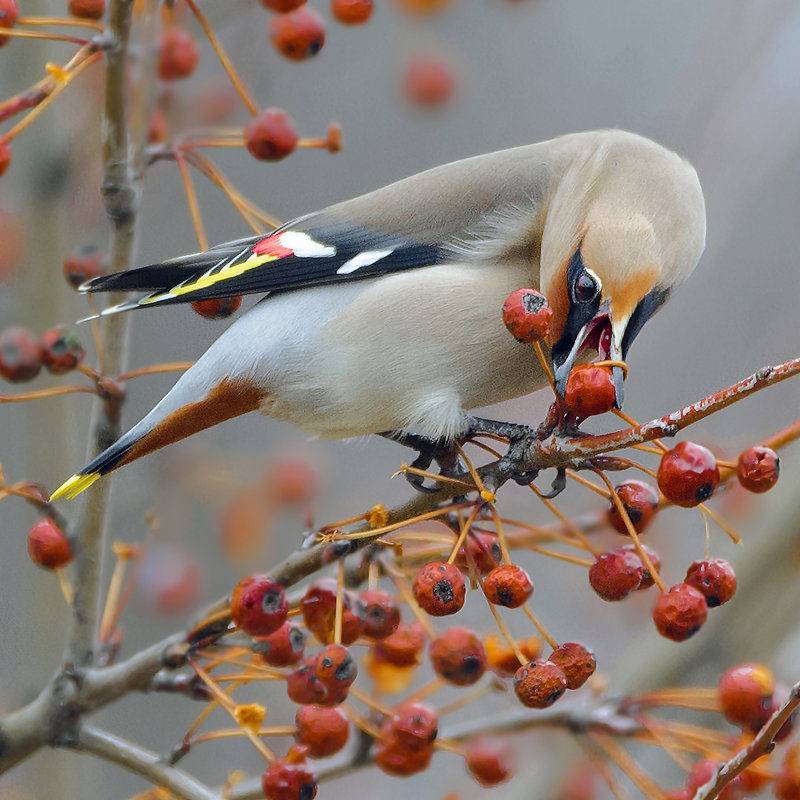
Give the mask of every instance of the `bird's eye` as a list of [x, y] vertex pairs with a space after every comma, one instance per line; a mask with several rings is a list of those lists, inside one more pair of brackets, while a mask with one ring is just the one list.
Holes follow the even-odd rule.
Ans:
[[600, 291], [601, 287], [599, 279], [592, 273], [588, 269], [584, 269], [576, 278], [573, 284], [573, 301], [580, 303], [586, 303], [590, 302], [596, 298]]

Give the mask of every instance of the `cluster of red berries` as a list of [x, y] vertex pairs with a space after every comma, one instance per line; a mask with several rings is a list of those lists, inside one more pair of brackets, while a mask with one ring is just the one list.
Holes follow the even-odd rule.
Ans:
[[77, 368], [83, 361], [85, 352], [79, 338], [74, 330], [61, 326], [48, 330], [39, 339], [22, 326], [14, 326], [0, 332], [0, 377], [10, 382], [17, 383], [30, 381], [38, 375], [43, 366], [52, 374], [61, 375]]

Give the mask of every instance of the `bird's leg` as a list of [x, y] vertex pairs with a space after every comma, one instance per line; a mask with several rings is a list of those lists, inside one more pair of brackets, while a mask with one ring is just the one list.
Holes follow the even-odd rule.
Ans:
[[[379, 435], [417, 451], [418, 456], [409, 466], [421, 470], [427, 470], [435, 459], [440, 466], [442, 474], [450, 474], [457, 469], [459, 460], [457, 451], [453, 443], [442, 439], [434, 439], [417, 434], [400, 430], [381, 432]], [[405, 473], [406, 480], [418, 491], [425, 493], [435, 493], [441, 488], [437, 485], [430, 487], [424, 484], [424, 478], [410, 473]]]
[[482, 435], [490, 435], [499, 436], [507, 439], [511, 442], [535, 436], [533, 429], [526, 425], [518, 423], [510, 423], [475, 417], [469, 417], [467, 430], [463, 438], [469, 438]]

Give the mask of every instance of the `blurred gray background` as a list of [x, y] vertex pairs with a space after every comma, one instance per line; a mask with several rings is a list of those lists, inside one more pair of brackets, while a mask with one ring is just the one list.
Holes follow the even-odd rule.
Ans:
[[[615, 126], [643, 133], [681, 152], [697, 166], [708, 204], [708, 247], [695, 275], [643, 332], [631, 354], [625, 411], [639, 419], [657, 417], [800, 351], [800, 270], [796, 269], [800, 171], [800, 7], [792, 0], [526, 0], [454, 0], [448, 12], [428, 21], [408, 20], [382, 0], [367, 27], [347, 29], [332, 22], [320, 56], [299, 65], [282, 60], [266, 41], [267, 12], [253, 1], [203, 3], [217, 30], [261, 105], [284, 107], [307, 136], [322, 135], [331, 119], [343, 124], [343, 152], [300, 151], [280, 164], [259, 164], [239, 150], [209, 151], [237, 187], [280, 219], [291, 218], [442, 162], [583, 129]], [[596, 599], [581, 571], [535, 557], [522, 558], [537, 585], [533, 607], [558, 636], [592, 644], [613, 694], [678, 683], [711, 685], [732, 662], [767, 660], [787, 683], [800, 679], [800, 633], [797, 626], [797, 447], [785, 452], [783, 481], [765, 498], [722, 497], [715, 505], [732, 519], [746, 543], [739, 549], [713, 529], [711, 553], [731, 559], [740, 575], [740, 592], [692, 642], [678, 647], [657, 637], [649, 617], [652, 595], [611, 606]], [[408, 452], [383, 441], [314, 444], [286, 425], [252, 416], [234, 421], [129, 467], [115, 479], [112, 538], [140, 542], [146, 531], [144, 512], [155, 509], [162, 522], [156, 538], [193, 550], [204, 572], [197, 603], [221, 596], [244, 571], [294, 550], [304, 525], [302, 513], [282, 514], [272, 521], [270, 540], [257, 558], [231, 565], [220, 549], [218, 515], [240, 485], [256, 484], [269, 457], [299, 453], [313, 462], [322, 482], [314, 517], [319, 524], [350, 515], [379, 502], [395, 504], [411, 491], [401, 479], [388, 480]], [[97, 153], [100, 76], [95, 72], [79, 82], [14, 143], [14, 164], [0, 182], [1, 252], [17, 214], [27, 239], [22, 256], [0, 274], [0, 328], [19, 323], [38, 331], [85, 316], [86, 304], [61, 279], [61, 261], [76, 245], [106, 243], [107, 229], [99, 199]], [[27, 560], [24, 537], [36, 514], [21, 501], [2, 501], [0, 708], [11, 709], [32, 696], [57, 666], [67, 612], [54, 581]], [[90, 400], [79, 396], [0, 406], [0, 462], [8, 480], [36, 479], [51, 489], [85, 461]], [[0, 798], [124, 798], [147, 787], [142, 781], [85, 757], [60, 752], [39, 754], [0, 782]], [[195, 239], [175, 164], [158, 163], [146, 175], [138, 261], [156, 261], [196, 248]], [[798, 385], [789, 381], [700, 424], [689, 434], [729, 457], [798, 417]], [[179, 308], [138, 314], [133, 322], [131, 366], [195, 358], [224, 327]], [[174, 746], [199, 707], [176, 698], [134, 697], [102, 713], [102, 725], [160, 751]], [[323, 787], [321, 797], [339, 797], [353, 791], [438, 798], [453, 790], [468, 798], [482, 794], [456, 758], [440, 753], [434, 769], [412, 784], [367, 771]], [[398, 89], [402, 67], [410, 55], [431, 49], [451, 56], [459, 69], [459, 91], [451, 104], [435, 114], [409, 108]], [[547, 733], [522, 737], [524, 773], [496, 796], [553, 798], [561, 765], [582, 754], [566, 735]], [[703, 555], [703, 525], [698, 513], [673, 510], [663, 514], [649, 541], [661, 551], [668, 583], [679, 581], [688, 562]], [[38, 81], [46, 60], [64, 63], [72, 47], [16, 41], [0, 52], [0, 98]], [[173, 89], [176, 122], [203, 118], [205, 106], [227, 89], [208, 46], [196, 76]], [[260, 770], [254, 751], [240, 743], [201, 746], [183, 763], [215, 784], [233, 769]], [[247, 236], [248, 229], [215, 187], [195, 179], [210, 240]], [[185, 624], [187, 614], [154, 616], [139, 602], [126, 614], [124, 654]], [[155, 376], [130, 382], [125, 417], [131, 425], [168, 389], [173, 377]], [[548, 401], [544, 394], [492, 410], [492, 415], [536, 423]], [[501, 510], [534, 522], [548, 521], [529, 493], [507, 490]], [[654, 774], [671, 786], [683, 778], [662, 752], [650, 762]], [[20, 0], [24, 13], [63, 13], [65, 2]], [[562, 507], [584, 510], [597, 504], [573, 489]], [[511, 698], [494, 695], [483, 709], [511, 707]], [[488, 624], [475, 598], [469, 608], [477, 624]], [[40, 377], [31, 389], [72, 381]], [[528, 627], [514, 616], [514, 631], [528, 636]], [[246, 121], [243, 107], [226, 124]], [[311, 2], [328, 19], [327, 7]]]

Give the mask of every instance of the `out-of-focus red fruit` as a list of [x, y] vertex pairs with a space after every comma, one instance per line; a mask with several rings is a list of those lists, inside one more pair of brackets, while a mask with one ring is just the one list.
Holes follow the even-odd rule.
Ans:
[[136, 585], [136, 595], [151, 614], [174, 614], [183, 613], [196, 604], [203, 584], [202, 570], [196, 558], [186, 548], [171, 544], [158, 544], [147, 550], [143, 559]]
[[105, 252], [94, 246], [81, 246], [73, 251], [63, 262], [63, 274], [67, 282], [73, 289], [77, 289], [88, 280], [107, 274], [107, 257]]
[[316, 674], [319, 681], [329, 688], [348, 687], [355, 681], [358, 671], [356, 663], [347, 648], [341, 645], [331, 644], [326, 647], [317, 655]]
[[148, 129], [148, 134], [147, 138], [148, 144], [158, 144], [166, 142], [169, 136], [169, 127], [165, 113], [162, 109], [157, 108], [151, 113]]
[[284, 110], [275, 108], [268, 108], [250, 120], [244, 127], [243, 134], [245, 145], [252, 156], [257, 159], [265, 161], [277, 161], [285, 158], [291, 154], [296, 148], [299, 138], [294, 122]]
[[270, 10], [280, 13], [287, 13], [293, 11], [306, 3], [306, 0], [260, 0], [261, 4]]
[[518, 342], [529, 343], [539, 341], [545, 338], [549, 332], [553, 313], [545, 296], [537, 290], [528, 288], [523, 288], [517, 290], [508, 296], [503, 306], [502, 313], [504, 325]]
[[313, 800], [317, 793], [317, 785], [314, 775], [308, 767], [303, 764], [292, 763], [283, 759], [277, 759], [266, 769], [262, 776], [262, 787], [266, 800]]
[[465, 750], [465, 761], [467, 768], [480, 785], [487, 787], [496, 786], [512, 777], [516, 770], [516, 755], [514, 749], [509, 743], [496, 738], [481, 735], [469, 741]]
[[405, 624], [401, 624], [396, 631], [376, 644], [374, 651], [378, 659], [399, 667], [406, 667], [418, 664], [420, 660], [420, 654], [426, 642], [425, 632], [420, 623], [416, 622]]
[[421, 703], [408, 702], [397, 707], [383, 725], [381, 730], [382, 738], [394, 740], [402, 749], [417, 751], [428, 749], [434, 742], [438, 734], [438, 716], [432, 709]]
[[433, 616], [447, 616], [455, 613], [463, 607], [466, 593], [466, 588], [463, 573], [453, 564], [448, 564], [444, 562], [431, 562], [420, 569], [415, 576], [413, 583], [414, 596], [421, 607], [429, 614]]
[[573, 690], [580, 688], [594, 673], [596, 668], [596, 660], [594, 654], [580, 643], [572, 642], [567, 642], [562, 644], [551, 653], [548, 660], [560, 668], [566, 677], [568, 689]]
[[718, 686], [718, 692], [721, 710], [728, 721], [746, 728], [755, 729], [760, 728], [771, 714], [773, 697], [776, 687], [775, 676], [766, 665], [754, 663], [747, 663], [732, 667], [721, 676]]
[[339, 752], [345, 745], [349, 736], [349, 722], [342, 712], [336, 708], [328, 708], [312, 705], [310, 706], [301, 706], [296, 713], [295, 722], [297, 729], [296, 739], [300, 743], [309, 747], [309, 755], [313, 758], [324, 758]]
[[331, 0], [331, 15], [339, 22], [346, 25], [355, 25], [362, 24], [368, 21], [371, 16], [373, 9], [373, 0]]
[[735, 573], [731, 564], [725, 559], [694, 561], [687, 570], [685, 582], [699, 591], [703, 594], [709, 607], [716, 607], [725, 603], [732, 598], [736, 590], [737, 582]]
[[241, 304], [242, 300], [242, 295], [234, 295], [234, 296], [196, 301], [192, 302], [191, 306], [194, 312], [203, 317], [210, 320], [216, 320], [228, 318], [237, 311]]
[[[509, 678], [514, 676], [520, 665], [516, 653], [500, 633], [489, 633], [483, 641], [487, 657], [488, 667], [500, 677]], [[523, 656], [533, 662], [541, 655], [542, 643], [538, 637], [534, 636], [516, 641], [517, 645]]]
[[293, 506], [304, 506], [311, 500], [317, 491], [319, 482], [317, 473], [307, 459], [296, 457], [272, 458], [267, 467], [264, 478], [267, 498], [280, 505]]
[[527, 572], [522, 568], [516, 565], [501, 565], [490, 571], [486, 577], [483, 586], [485, 595], [492, 604], [512, 608], [517, 608], [523, 605], [533, 593], [534, 587]]
[[597, 770], [592, 764], [580, 763], [572, 767], [560, 787], [556, 800], [597, 800], [598, 795], [596, 786], [597, 778]]
[[[686, 787], [689, 791], [689, 797], [693, 797], [696, 791], [713, 778], [722, 762], [705, 759], [694, 764], [687, 778]], [[722, 800], [740, 800], [743, 796], [743, 789], [740, 775], [730, 781], [718, 796]]]
[[41, 338], [42, 350], [42, 361], [47, 370], [53, 374], [59, 375], [68, 373], [78, 367], [84, 359], [85, 352], [79, 337], [75, 331], [65, 326], [59, 326], [44, 333]]
[[270, 40], [277, 50], [285, 57], [290, 60], [301, 61], [314, 56], [321, 50], [325, 42], [325, 27], [320, 17], [309, 6], [304, 5], [289, 13], [277, 15], [270, 20], [268, 28], [268, 33]]
[[[641, 533], [645, 530], [655, 516], [658, 510], [658, 493], [654, 487], [645, 482], [637, 480], [629, 480], [617, 486], [614, 490], [627, 513], [636, 532]], [[612, 503], [608, 511], [608, 519], [611, 525], [621, 534], [628, 535], [628, 530], [615, 504]]]
[[246, 558], [259, 551], [269, 536], [272, 512], [270, 507], [259, 488], [250, 486], [239, 490], [223, 508], [219, 516], [219, 532], [221, 546], [227, 557], [233, 561]]
[[0, 283], [9, 278], [21, 260], [26, 246], [26, 231], [21, 215], [0, 209], [0, 239], [3, 243], [0, 253]]
[[359, 598], [364, 609], [363, 630], [364, 635], [377, 639], [385, 639], [397, 630], [401, 620], [400, 608], [392, 595], [379, 589], [367, 589], [360, 593]]
[[514, 689], [518, 698], [523, 705], [533, 708], [541, 709], [549, 707], [563, 695], [567, 688], [567, 682], [566, 677], [560, 667], [547, 660], [538, 659], [528, 664], [519, 667], [514, 678]]
[[[11, 162], [12, 156], [11, 146], [0, 136], [0, 176], [2, 176], [7, 170]], [[4, 37], [0, 36], [0, 47], [3, 43], [3, 40], [7, 41], [10, 37]]]
[[469, 628], [450, 628], [432, 640], [429, 647], [431, 663], [436, 673], [450, 683], [460, 686], [472, 685], [482, 677], [487, 667], [486, 653], [480, 638]]
[[96, 20], [101, 19], [105, 11], [105, 0], [69, 0], [68, 10], [71, 15], [80, 18]]
[[[769, 711], [769, 718], [784, 706], [790, 695], [790, 689], [785, 684], [777, 683]], [[788, 738], [793, 732], [800, 714], [796, 709], [789, 717], [776, 734], [774, 738], [774, 742], [781, 742]], [[757, 728], [751, 728], [747, 735], [753, 734], [757, 733], [761, 726]]]
[[749, 491], [756, 493], [762, 493], [768, 491], [778, 481], [780, 468], [780, 460], [776, 452], [770, 448], [759, 446], [754, 446], [742, 452], [739, 457], [737, 465], [737, 476], [740, 484]]
[[287, 621], [278, 630], [266, 637], [258, 637], [253, 649], [260, 654], [266, 664], [277, 667], [296, 665], [304, 656], [306, 636], [300, 627]]
[[666, 498], [677, 505], [684, 507], [694, 507], [708, 499], [713, 493], [720, 480], [720, 475], [716, 459], [711, 451], [699, 444], [688, 441], [682, 441], [662, 456], [657, 474], [657, 480], [659, 488]]
[[[332, 643], [334, 632], [336, 608], [337, 582], [333, 579], [325, 578], [314, 581], [308, 588], [301, 601], [301, 607], [305, 624], [318, 640], [324, 644]], [[361, 634], [363, 626], [363, 609], [359, 601], [349, 592], [345, 591], [343, 597], [343, 607], [341, 643], [345, 645], [352, 644]]]
[[188, 31], [182, 28], [174, 26], [163, 32], [159, 45], [157, 68], [158, 75], [161, 80], [170, 81], [187, 78], [194, 72], [200, 57], [200, 51], [195, 37]]
[[394, 0], [396, 7], [403, 12], [413, 16], [425, 16], [439, 13], [444, 10], [451, 4], [451, 0]]
[[[0, 0], [0, 28], [13, 28], [17, 21], [19, 16], [19, 10], [16, 0]], [[8, 43], [12, 37], [8, 36], [0, 36], [0, 47]], [[0, 156], [0, 165], [3, 159]], [[3, 171], [0, 167], [0, 176]]]
[[16, 326], [5, 329], [0, 335], [0, 376], [7, 381], [14, 383], [26, 382], [36, 377], [41, 370], [43, 352], [41, 344], [28, 330], [22, 327]]
[[659, 595], [653, 613], [654, 622], [659, 633], [666, 638], [679, 642], [685, 641], [696, 633], [707, 619], [708, 607], [704, 595], [692, 586], [682, 583], [674, 586]]
[[644, 573], [644, 569], [638, 553], [620, 547], [601, 554], [589, 570], [589, 580], [592, 587], [601, 598], [608, 601], [618, 601], [640, 587]]
[[800, 743], [795, 743], [787, 747], [782, 767], [775, 779], [774, 788], [774, 793], [778, 800], [796, 800], [800, 795]]
[[243, 578], [234, 589], [231, 596], [231, 615], [238, 628], [253, 636], [267, 636], [277, 631], [285, 623], [288, 612], [288, 607], [284, 587], [265, 574], [253, 574]]
[[61, 568], [72, 561], [74, 556], [68, 539], [58, 526], [49, 518], [42, 518], [33, 524], [28, 533], [27, 547], [30, 558], [36, 565], [52, 570]]
[[502, 555], [498, 540], [496, 535], [487, 533], [470, 531], [466, 538], [465, 544], [460, 548], [455, 561], [456, 566], [467, 572], [474, 561], [475, 568], [481, 575], [485, 575], [493, 569], [500, 563]]
[[377, 767], [387, 774], [398, 777], [404, 777], [423, 772], [428, 768], [433, 755], [434, 749], [432, 745], [423, 749], [413, 750], [402, 747], [394, 738], [387, 741], [380, 741], [376, 743], [374, 754], [374, 762]]
[[605, 413], [611, 410], [615, 406], [616, 392], [611, 368], [589, 364], [578, 364], [572, 368], [569, 375], [564, 396], [564, 402], [567, 409], [577, 417], [584, 418]]
[[[643, 590], [649, 588], [655, 584], [655, 580], [639, 554], [635, 544], [631, 543], [622, 546], [620, 549], [624, 551], [633, 553], [639, 558], [642, 565], [643, 571], [641, 584], [639, 585], [638, 590]], [[661, 562], [660, 557], [657, 552], [648, 546], [642, 544], [642, 549], [646, 552], [656, 573], [660, 573]]]
[[403, 75], [402, 85], [405, 98], [414, 105], [425, 108], [437, 108], [442, 106], [452, 99], [456, 89], [457, 82], [455, 73], [449, 62], [438, 56], [417, 56], [409, 62]]

